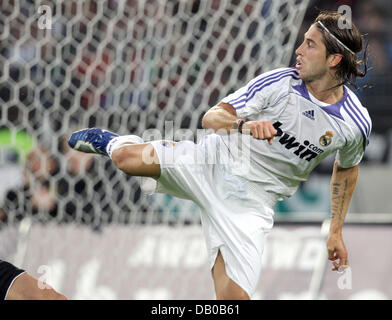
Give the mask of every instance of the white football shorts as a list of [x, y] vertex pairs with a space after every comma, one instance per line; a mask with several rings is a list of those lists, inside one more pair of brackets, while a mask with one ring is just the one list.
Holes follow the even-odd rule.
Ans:
[[194, 201], [201, 209], [201, 222], [210, 261], [210, 267], [213, 268], [219, 249], [225, 262], [226, 272], [230, 278], [248, 293], [250, 298], [254, 293], [260, 276], [261, 266], [261, 258], [266, 238], [273, 225], [273, 207], [277, 200], [265, 192], [260, 184], [253, 183], [236, 174], [238, 166], [230, 160], [230, 151], [222, 138], [218, 134], [206, 135], [198, 145], [191, 141], [176, 142], [163, 140], [150, 142], [153, 146], [159, 159], [161, 168], [161, 175], [158, 180], [155, 192], [170, 194], [174, 196]]

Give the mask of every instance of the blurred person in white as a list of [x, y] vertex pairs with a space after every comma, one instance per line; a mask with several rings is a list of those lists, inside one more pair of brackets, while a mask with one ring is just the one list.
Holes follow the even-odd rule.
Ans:
[[[366, 74], [366, 58], [358, 62], [358, 55], [362, 50], [362, 37], [355, 25], [347, 29], [339, 29], [339, 21], [349, 22], [337, 12], [321, 12], [304, 35], [304, 42], [296, 49], [297, 61], [295, 68], [281, 68], [260, 75], [210, 109], [201, 120], [203, 128], [218, 132], [205, 135], [201, 142], [196, 144], [191, 141], [153, 141], [146, 143], [139, 137], [133, 135], [123, 136], [97, 128], [79, 130], [72, 134], [68, 142], [75, 150], [109, 156], [117, 167], [128, 175], [147, 177], [156, 183], [155, 192], [161, 192], [192, 200], [201, 207], [201, 217], [217, 299], [250, 299], [256, 288], [261, 272], [261, 258], [266, 237], [273, 226], [273, 207], [277, 202], [293, 195], [302, 181], [306, 181], [310, 173], [323, 159], [337, 151], [331, 181], [331, 225], [327, 243], [328, 257], [333, 263], [332, 270], [338, 271], [348, 265], [348, 254], [343, 240], [342, 227], [356, 183], [358, 172], [358, 165], [363, 157], [371, 129], [371, 119], [356, 95], [345, 85]], [[248, 160], [249, 166], [246, 171], [235, 164], [244, 159]], [[236, 159], [239, 151], [250, 150], [248, 158]], [[233, 162], [223, 163], [219, 160], [228, 155], [232, 156]], [[208, 163], [198, 160], [211, 157], [214, 161]], [[242, 143], [232, 144], [233, 139]]]
[[[3, 200], [0, 204], [0, 209], [3, 213], [3, 218], [4, 222], [12, 222], [20, 220], [29, 215], [45, 218], [48, 216], [55, 216], [57, 212], [56, 196], [50, 187], [51, 177], [58, 171], [58, 165], [53, 156], [49, 154], [48, 150], [42, 146], [38, 146], [31, 150], [28, 155], [23, 170], [23, 181], [22, 185], [8, 190]], [[7, 216], [9, 212], [12, 212], [12, 217]]]
[[[29, 152], [24, 170], [24, 182], [22, 186], [18, 188], [8, 190], [4, 202], [0, 208], [0, 212], [2, 212], [2, 219], [6, 222], [13, 222], [9, 220], [19, 220], [25, 216], [31, 214], [36, 214], [40, 212], [51, 213], [56, 207], [55, 197], [50, 191], [46, 183], [48, 176], [54, 173], [56, 168], [56, 163], [44, 147], [38, 147]], [[42, 283], [37, 279], [24, 270], [19, 268], [11, 263], [0, 259], [0, 300], [65, 300], [66, 297], [56, 291], [46, 283]], [[12, 212], [14, 218], [12, 219], [7, 215]]]
[[[2, 178], [0, 181], [0, 204], [3, 202], [6, 195], [9, 190], [21, 187], [24, 183], [24, 179], [23, 175], [24, 171], [24, 165], [27, 155], [31, 149], [33, 144], [33, 140], [27, 132], [23, 130], [13, 133], [11, 129], [7, 128], [2, 128], [0, 131], [0, 175]], [[0, 207], [0, 225], [3, 220], [5, 220], [5, 212], [1, 210], [1, 204]]]

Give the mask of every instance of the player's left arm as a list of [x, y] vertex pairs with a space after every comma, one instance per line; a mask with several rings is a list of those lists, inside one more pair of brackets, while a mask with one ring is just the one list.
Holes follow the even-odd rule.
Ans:
[[348, 168], [340, 167], [336, 161], [335, 161], [332, 175], [330, 188], [331, 204], [331, 219], [329, 235], [327, 240], [328, 258], [329, 260], [333, 261], [333, 270], [338, 271], [340, 266], [348, 266], [348, 254], [343, 241], [342, 233], [342, 229], [347, 211], [355, 188], [358, 175], [358, 165]]

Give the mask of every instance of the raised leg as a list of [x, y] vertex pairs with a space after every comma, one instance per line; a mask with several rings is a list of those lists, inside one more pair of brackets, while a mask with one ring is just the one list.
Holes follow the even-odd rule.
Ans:
[[137, 144], [129, 145], [129, 144], [119, 147], [113, 151], [112, 156], [112, 160], [115, 165], [126, 174], [134, 176], [142, 176], [146, 177], [159, 178], [161, 172], [160, 167], [159, 160], [152, 145], [148, 143], [143, 144]]
[[68, 143], [75, 150], [87, 153], [93, 153], [111, 157], [112, 161], [117, 167], [128, 175], [137, 176], [157, 178], [161, 175], [159, 160], [152, 145], [148, 143], [144, 143], [140, 137], [134, 136], [118, 136], [117, 134], [104, 130], [95, 128], [85, 129], [74, 132], [69, 138]]

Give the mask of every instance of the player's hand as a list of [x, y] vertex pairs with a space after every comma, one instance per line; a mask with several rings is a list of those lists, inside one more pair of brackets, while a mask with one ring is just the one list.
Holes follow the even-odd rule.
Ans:
[[338, 272], [344, 271], [344, 269], [348, 267], [348, 254], [343, 241], [341, 234], [330, 234], [327, 241], [328, 259], [332, 261], [333, 266], [332, 271], [340, 271]]
[[273, 139], [276, 134], [277, 134], [277, 130], [275, 129], [270, 121], [248, 121], [243, 124], [242, 130], [243, 132], [247, 130], [248, 130], [253, 137], [253, 138], [263, 140], [268, 140], [269, 145], [272, 145]]

